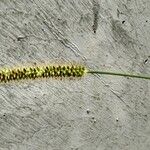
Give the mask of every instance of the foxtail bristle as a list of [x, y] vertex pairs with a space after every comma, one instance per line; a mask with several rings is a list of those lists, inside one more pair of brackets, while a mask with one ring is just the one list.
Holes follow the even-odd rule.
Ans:
[[37, 67], [39, 66], [31, 67], [22, 68], [14, 69], [4, 69], [0, 71], [0, 82], [8, 82], [14, 80], [31, 79], [41, 78], [58, 77], [81, 77], [85, 74], [86, 70], [85, 67], [84, 67], [80, 65], [65, 66], [65, 65], [54, 66], [48, 65], [50, 66]]

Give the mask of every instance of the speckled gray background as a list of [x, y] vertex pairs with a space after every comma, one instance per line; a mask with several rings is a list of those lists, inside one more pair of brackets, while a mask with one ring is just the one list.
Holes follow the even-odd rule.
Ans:
[[[87, 75], [81, 79], [71, 80], [40, 79], [42, 80], [14, 82], [0, 85], [0, 150], [150, 150], [150, 81], [146, 80], [107, 76], [93, 75]], [[150, 0], [0, 0], [0, 67], [16, 67], [40, 64], [59, 63], [77, 63], [86, 65], [89, 69], [98, 69], [110, 71], [127, 72], [131, 72], [146, 74], [150, 74]]]

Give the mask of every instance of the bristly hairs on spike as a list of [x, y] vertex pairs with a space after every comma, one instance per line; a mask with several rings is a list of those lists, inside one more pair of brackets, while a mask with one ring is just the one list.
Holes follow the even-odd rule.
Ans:
[[40, 66], [28, 67], [12, 69], [2, 69], [0, 72], [0, 82], [4, 82], [5, 83], [14, 80], [30, 79], [43, 78], [50, 78], [48, 77], [59, 78], [59, 77], [64, 78], [62, 77], [67, 78], [65, 77], [69, 78], [74, 77], [72, 78], [81, 77], [86, 73], [86, 68], [84, 66], [80, 65], [57, 65], [59, 66], [53, 65], [49, 65], [47, 66]]

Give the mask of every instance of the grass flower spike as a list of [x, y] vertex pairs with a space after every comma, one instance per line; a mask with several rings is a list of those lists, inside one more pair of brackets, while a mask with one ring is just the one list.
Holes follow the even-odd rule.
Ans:
[[33, 67], [24, 68], [12, 69], [4, 69], [0, 71], [0, 82], [8, 82], [12, 80], [30, 79], [42, 78], [55, 77], [82, 77], [84, 75], [85, 71], [85, 67], [79, 65], [77, 66], [71, 65], [73, 66], [62, 66], [58, 65], [60, 66], [53, 66]]
[[94, 71], [86, 69], [84, 66], [80, 65], [70, 65], [72, 66], [66, 65], [60, 65], [56, 66], [52, 65], [47, 65], [49, 66], [43, 66], [27, 67], [15, 69], [2, 69], [0, 72], [0, 82], [4, 82], [5, 83], [14, 80], [30, 79], [43, 78], [48, 78], [50, 77], [57, 78], [61, 77], [59, 78], [72, 78], [70, 77], [76, 78], [84, 76], [86, 73], [93, 74], [102, 74], [116, 76], [121, 76], [135, 78], [150, 79], [150, 76], [138, 75], [132, 74], [128, 74], [112, 72]]

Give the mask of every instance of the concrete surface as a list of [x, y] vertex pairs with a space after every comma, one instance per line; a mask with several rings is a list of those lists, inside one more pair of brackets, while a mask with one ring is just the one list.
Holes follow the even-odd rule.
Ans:
[[[44, 79], [32, 81], [28, 81], [14, 82], [0, 85], [0, 150], [150, 150], [150, 81], [146, 80], [107, 76], [93, 75], [88, 75], [80, 79], [70, 80]], [[97, 69], [124, 72], [132, 72], [146, 74], [150, 74], [150, 0], [0, 0], [0, 67], [13, 67], [53, 63], [77, 63], [86, 65], [89, 69]]]

